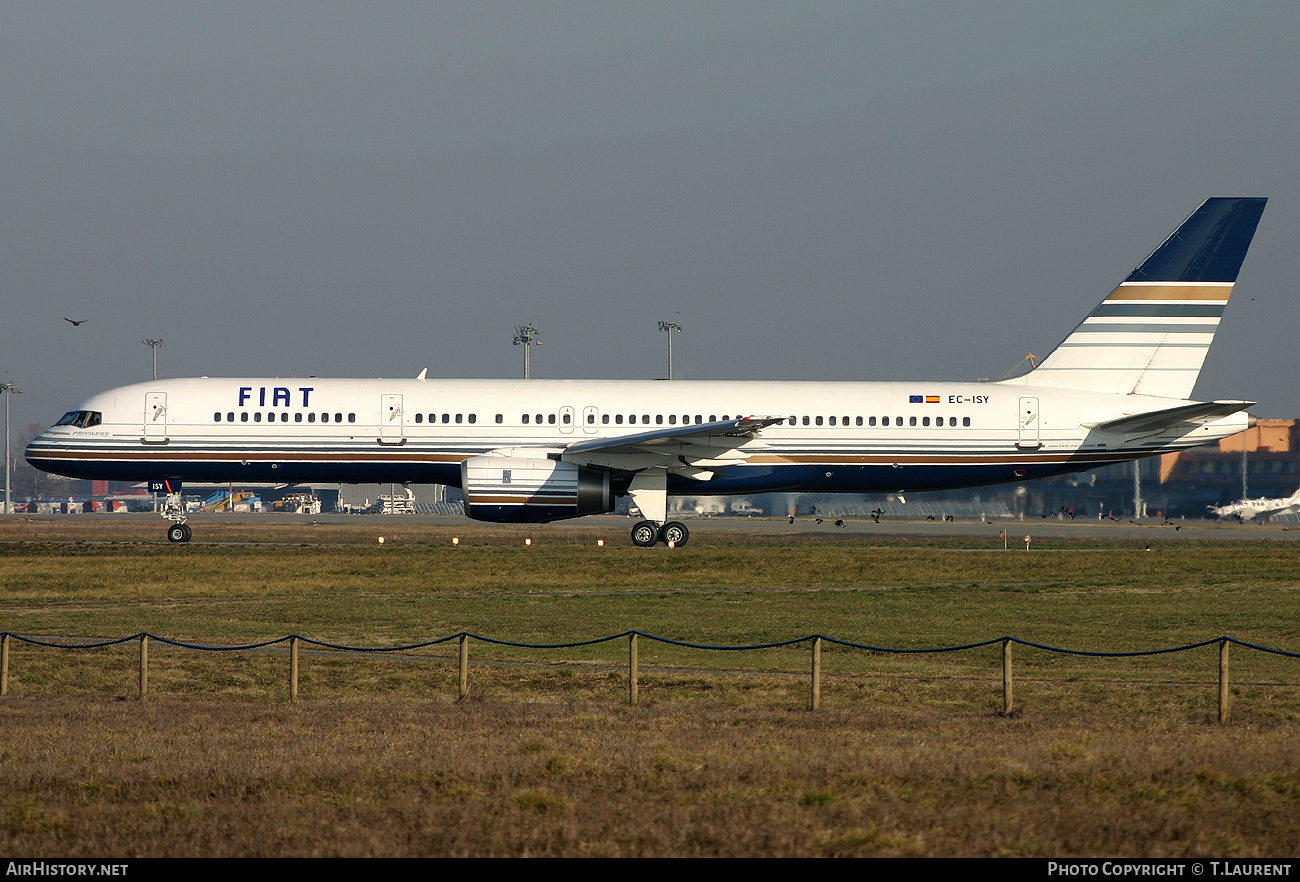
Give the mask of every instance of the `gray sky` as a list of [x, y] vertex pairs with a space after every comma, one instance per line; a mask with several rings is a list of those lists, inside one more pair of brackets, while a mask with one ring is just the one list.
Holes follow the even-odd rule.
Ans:
[[0, 0], [0, 372], [26, 390], [12, 401], [14, 426], [51, 421], [91, 393], [149, 377], [148, 337], [164, 336], [159, 375], [378, 376], [518, 377], [522, 352], [510, 343], [514, 326], [536, 318], [545, 344], [533, 354], [535, 377], [661, 377], [667, 345], [655, 322], [676, 318], [686, 329], [674, 339], [677, 375], [692, 378], [943, 380], [1002, 376], [1030, 350], [1042, 356], [1207, 196], [1272, 197], [1196, 392], [1201, 397], [1255, 398], [1258, 416], [1300, 416], [1294, 367], [1300, 309], [1293, 276], [1300, 217], [1299, 6], [1279, 3], [828, 3], [410, 2], [32, 3]]

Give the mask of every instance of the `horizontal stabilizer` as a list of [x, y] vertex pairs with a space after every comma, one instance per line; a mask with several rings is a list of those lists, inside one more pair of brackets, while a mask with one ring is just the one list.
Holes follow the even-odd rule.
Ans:
[[1180, 423], [1187, 423], [1222, 417], [1242, 411], [1254, 405], [1252, 401], [1216, 401], [1203, 403], [1192, 403], [1166, 409], [1129, 416], [1084, 426], [1098, 431], [1127, 434], [1138, 434], [1159, 432]]

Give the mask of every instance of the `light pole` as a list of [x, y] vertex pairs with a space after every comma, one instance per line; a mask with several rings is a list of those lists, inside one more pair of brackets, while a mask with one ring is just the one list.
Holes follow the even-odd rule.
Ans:
[[676, 322], [658, 321], [659, 331], [668, 333], [668, 379], [672, 381], [673, 377], [672, 332], [682, 332], [682, 326]]
[[147, 338], [142, 340], [143, 344], [151, 347], [153, 356], [153, 378], [156, 382], [157, 376], [157, 357], [156, 353], [158, 348], [164, 348], [164, 341], [160, 338], [155, 339]]
[[23, 391], [10, 382], [0, 383], [0, 393], [7, 393], [5, 400], [5, 500], [3, 510], [5, 514], [12, 513], [11, 494], [11, 457], [9, 398], [14, 394], [21, 394]]
[[533, 345], [541, 345], [540, 334], [533, 324], [518, 326], [512, 345], [522, 345], [524, 349], [524, 379], [530, 379], [529, 347]]

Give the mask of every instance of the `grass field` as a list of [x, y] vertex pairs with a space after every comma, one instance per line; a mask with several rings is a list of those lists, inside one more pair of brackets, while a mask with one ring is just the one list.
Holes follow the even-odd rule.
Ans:
[[[528, 650], [472, 643], [470, 698], [458, 703], [454, 645], [392, 655], [303, 654], [300, 701], [288, 703], [286, 652], [201, 653], [151, 644], [149, 701], [136, 698], [137, 644], [73, 652], [20, 645], [13, 647], [0, 741], [0, 845], [8, 855], [974, 855], [1293, 856], [1300, 847], [1300, 661], [1233, 648], [1232, 723], [1217, 724], [1217, 648], [1134, 659], [1063, 656], [1017, 647], [1017, 713], [1001, 716], [1001, 648], [911, 656], [825, 648], [821, 711], [807, 712], [809, 646], [723, 654], [641, 641], [640, 706], [627, 706], [626, 640], [582, 649]], [[1012, 552], [986, 536], [940, 540], [707, 532], [679, 550], [630, 548], [622, 531], [563, 525], [539, 530], [387, 524], [382, 547], [371, 525], [204, 523], [203, 541], [177, 547], [158, 542], [155, 520], [0, 521], [0, 631], [86, 640], [141, 632], [219, 646], [296, 634], [336, 643], [388, 648], [465, 631], [514, 642], [561, 643], [635, 630], [712, 646], [762, 643], [818, 634], [892, 648], [930, 648], [1010, 636], [1086, 651], [1127, 651], [1179, 645], [1224, 635], [1291, 651], [1300, 649], [1299, 575], [1291, 543], [1171, 541], [1155, 546], [1098, 537]]]

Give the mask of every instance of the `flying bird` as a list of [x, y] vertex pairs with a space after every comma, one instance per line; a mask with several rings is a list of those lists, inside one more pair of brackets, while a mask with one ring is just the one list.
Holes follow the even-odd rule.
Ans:
[[81, 320], [79, 321], [64, 317], [64, 320], [69, 322], [75, 326], [79, 326], [87, 322], [89, 320]]

